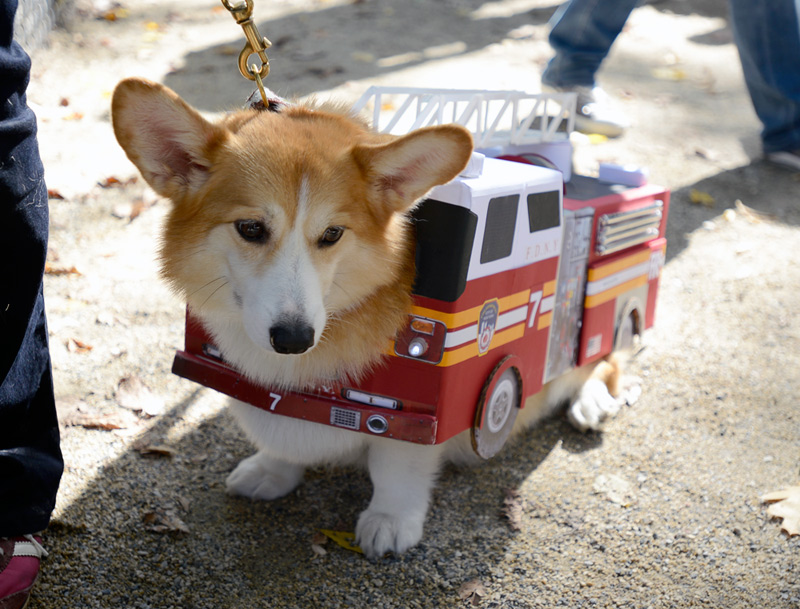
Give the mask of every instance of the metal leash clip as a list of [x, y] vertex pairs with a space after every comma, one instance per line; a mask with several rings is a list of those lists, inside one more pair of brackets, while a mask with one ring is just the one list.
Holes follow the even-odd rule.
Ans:
[[[247, 41], [239, 56], [238, 63], [241, 74], [247, 79], [257, 83], [264, 104], [268, 105], [268, 97], [264, 88], [263, 80], [269, 73], [270, 69], [268, 56], [265, 51], [271, 46], [271, 42], [260, 34], [252, 19], [253, 7], [253, 0], [245, 0], [234, 5], [228, 0], [221, 0], [222, 4], [232, 15], [238, 24], [242, 27]], [[255, 53], [261, 61], [260, 67], [255, 63], [248, 65], [249, 57]]]

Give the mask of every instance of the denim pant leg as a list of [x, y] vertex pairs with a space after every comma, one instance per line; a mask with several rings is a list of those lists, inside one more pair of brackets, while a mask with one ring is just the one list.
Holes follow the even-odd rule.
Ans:
[[800, 149], [800, 18], [800, 0], [730, 0], [733, 29], [741, 60], [744, 76], [756, 113], [763, 124], [762, 139], [765, 153], [787, 150]]
[[630, 14], [637, 5], [638, 0], [570, 0], [561, 6], [552, 18], [549, 41], [555, 53], [542, 75], [542, 83], [553, 86], [593, 86], [595, 82], [595, 75], [617, 37], [622, 30]]
[[47, 193], [36, 138], [36, 118], [26, 104], [25, 97], [31, 62], [19, 45], [11, 41], [16, 0], [0, 0], [0, 278], [0, 436], [0, 536], [13, 536], [36, 532], [46, 527], [53, 509], [63, 467], [55, 407], [42, 286], [48, 227]]

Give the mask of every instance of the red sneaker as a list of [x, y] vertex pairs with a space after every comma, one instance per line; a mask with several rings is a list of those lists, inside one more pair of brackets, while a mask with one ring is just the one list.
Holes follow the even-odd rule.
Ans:
[[23, 609], [27, 606], [31, 590], [38, 577], [41, 557], [48, 555], [41, 544], [41, 539], [32, 535], [10, 538], [0, 538], [0, 609]]

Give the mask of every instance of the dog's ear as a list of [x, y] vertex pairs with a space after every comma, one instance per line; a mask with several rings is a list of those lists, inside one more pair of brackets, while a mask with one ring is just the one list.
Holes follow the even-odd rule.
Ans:
[[374, 203], [390, 213], [408, 210], [434, 186], [446, 183], [456, 177], [466, 166], [472, 153], [472, 137], [466, 129], [457, 125], [443, 125], [420, 129], [386, 143], [357, 146], [353, 152], [357, 162], [366, 176], [370, 191], [369, 196]]
[[157, 193], [169, 198], [177, 199], [181, 198], [204, 183], [210, 164], [209, 153], [223, 142], [228, 134], [226, 130], [207, 121], [176, 94], [165, 86], [142, 79], [132, 78], [121, 81], [115, 89], [112, 100], [112, 119], [114, 131], [117, 139], [129, 158], [138, 168], [145, 179]]

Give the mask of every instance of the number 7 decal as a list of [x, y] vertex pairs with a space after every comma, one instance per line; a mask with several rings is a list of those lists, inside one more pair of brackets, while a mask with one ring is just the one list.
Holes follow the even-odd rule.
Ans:
[[542, 290], [538, 290], [540, 291], [535, 292], [530, 295], [531, 310], [528, 325], [529, 329], [533, 327], [535, 322], [536, 316], [543, 294]]
[[274, 411], [278, 403], [282, 398], [282, 396], [281, 395], [270, 392], [269, 395], [271, 399], [272, 397], [272, 402], [269, 409], [270, 411]]

